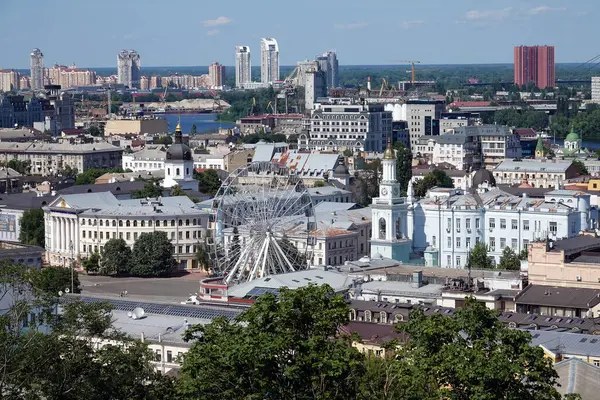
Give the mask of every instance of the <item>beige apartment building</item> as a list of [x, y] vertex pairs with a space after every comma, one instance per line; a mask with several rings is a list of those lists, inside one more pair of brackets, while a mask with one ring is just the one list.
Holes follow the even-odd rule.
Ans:
[[534, 285], [548, 285], [562, 287], [595, 289], [600, 290], [600, 238], [590, 235], [584, 235], [551, 243], [541, 242], [531, 243], [529, 247], [528, 268], [528, 281]]
[[169, 131], [166, 119], [137, 119], [107, 120], [104, 132], [104, 136], [121, 135], [144, 135], [142, 134], [156, 135], [167, 134]]
[[20, 86], [20, 74], [13, 70], [4, 70], [0, 69], [0, 91], [5, 92], [14, 91], [19, 90]]
[[66, 141], [61, 143], [30, 142], [26, 143], [8, 142], [0, 142], [0, 162], [7, 162], [12, 159], [31, 162], [31, 174], [44, 176], [55, 175], [68, 166], [73, 169], [77, 169], [80, 173], [92, 168], [104, 169], [121, 167], [123, 150], [106, 142], [75, 144]]

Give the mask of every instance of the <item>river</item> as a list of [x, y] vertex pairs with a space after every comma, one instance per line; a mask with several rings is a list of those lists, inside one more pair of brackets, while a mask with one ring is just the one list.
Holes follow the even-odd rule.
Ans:
[[216, 120], [216, 114], [162, 114], [156, 116], [166, 119], [168, 123], [169, 131], [173, 133], [180, 118], [181, 127], [184, 134], [189, 134], [194, 123], [196, 125], [197, 133], [212, 133], [216, 132], [221, 128], [228, 129], [232, 128], [235, 124], [231, 122], [221, 122]]

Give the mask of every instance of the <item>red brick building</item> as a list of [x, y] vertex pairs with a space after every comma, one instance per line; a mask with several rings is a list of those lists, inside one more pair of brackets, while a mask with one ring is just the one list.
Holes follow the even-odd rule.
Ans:
[[514, 83], [520, 86], [526, 85], [530, 82], [535, 82], [537, 87], [541, 89], [549, 87], [554, 87], [555, 77], [554, 46], [516, 46], [514, 49]]

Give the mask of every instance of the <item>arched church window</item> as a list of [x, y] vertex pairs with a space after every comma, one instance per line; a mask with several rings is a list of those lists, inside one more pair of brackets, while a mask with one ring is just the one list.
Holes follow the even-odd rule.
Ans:
[[397, 239], [401, 239], [402, 237], [402, 220], [401, 216], [398, 216], [396, 220], [396, 224], [395, 228], [396, 236]]
[[180, 176], [180, 170], [178, 167], [176, 170], [176, 176]]
[[186, 168], [186, 175], [189, 175], [190, 173], [189, 168]]
[[167, 175], [171, 175], [170, 168], [167, 168]]
[[386, 236], [386, 221], [383, 217], [379, 219], [379, 239], [385, 240]]

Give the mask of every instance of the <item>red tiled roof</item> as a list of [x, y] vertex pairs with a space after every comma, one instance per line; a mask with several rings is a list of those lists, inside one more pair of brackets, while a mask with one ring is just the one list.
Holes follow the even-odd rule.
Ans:
[[473, 101], [467, 102], [469, 101], [463, 102], [459, 101], [455, 101], [448, 106], [451, 107], [485, 107], [490, 105], [490, 101]]

